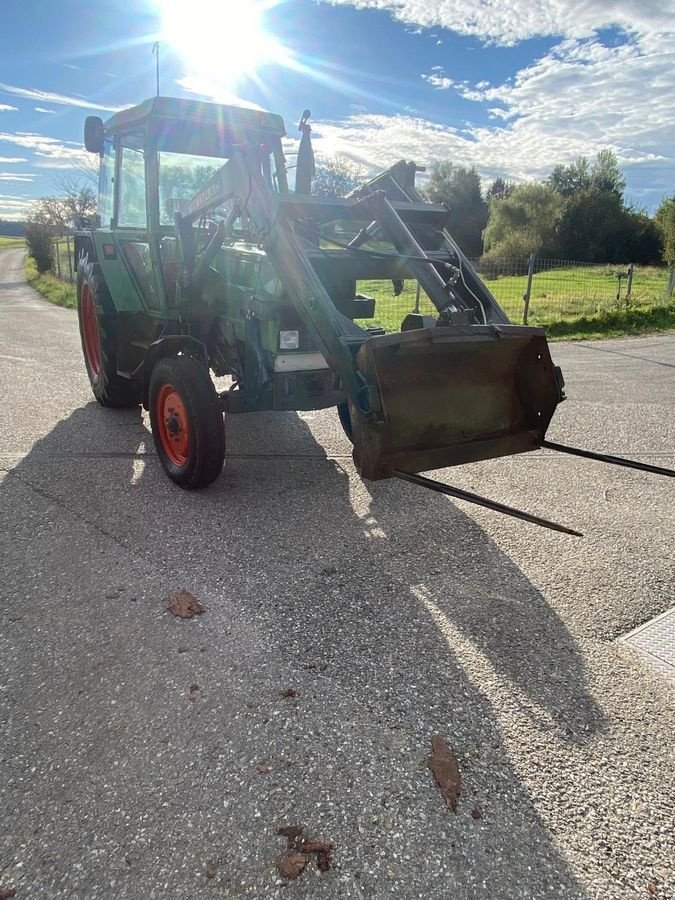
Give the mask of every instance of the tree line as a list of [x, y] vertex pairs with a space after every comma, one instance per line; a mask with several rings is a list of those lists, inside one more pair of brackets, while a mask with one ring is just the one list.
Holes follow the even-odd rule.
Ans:
[[485, 191], [477, 170], [442, 160], [433, 164], [425, 192], [430, 201], [446, 203], [450, 211], [450, 231], [468, 256], [481, 258], [483, 264], [498, 259], [527, 256], [533, 252], [540, 258], [561, 259], [599, 263], [675, 264], [675, 197], [663, 201], [653, 218], [625, 201], [625, 181], [613, 151], [605, 148], [592, 161], [583, 155], [569, 165], [557, 164], [544, 181], [516, 185], [498, 178]]
[[[499, 177], [485, 188], [475, 167], [467, 167], [445, 160], [433, 162], [424, 192], [429, 201], [447, 204], [450, 211], [449, 230], [467, 256], [481, 259], [482, 263], [536, 254], [539, 258], [562, 259], [594, 263], [666, 264], [675, 268], [675, 196], [663, 201], [654, 217], [626, 203], [624, 178], [613, 150], [600, 150], [593, 162], [583, 155], [568, 165], [557, 164], [545, 180], [517, 185]], [[312, 192], [326, 196], [344, 196], [359, 185], [363, 179], [360, 168], [342, 158], [318, 160]]]

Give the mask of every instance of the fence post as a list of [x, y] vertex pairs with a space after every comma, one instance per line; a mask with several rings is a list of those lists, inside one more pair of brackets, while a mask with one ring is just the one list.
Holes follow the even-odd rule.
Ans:
[[669, 279], [666, 292], [667, 299], [672, 299], [675, 288], [675, 269], [671, 269], [669, 275]]
[[634, 263], [630, 263], [628, 270], [628, 274], [626, 294], [626, 298], [627, 302], [631, 296], [633, 277], [634, 269]]
[[528, 325], [528, 318], [532, 281], [534, 272], [535, 254], [531, 253], [528, 260], [528, 280], [525, 294], [523, 296], [524, 305], [523, 320], [524, 325]]
[[60, 252], [60, 241], [58, 238], [55, 243], [56, 249], [57, 276], [60, 280], [61, 276]]
[[71, 236], [67, 235], [66, 240], [67, 252], [68, 262], [69, 278], [69, 282], [72, 283], [73, 279], [73, 269], [72, 265], [71, 252], [70, 237]]

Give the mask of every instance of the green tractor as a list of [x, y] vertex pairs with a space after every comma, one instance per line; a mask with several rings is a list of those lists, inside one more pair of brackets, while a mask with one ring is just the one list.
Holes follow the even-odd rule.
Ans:
[[[373, 480], [395, 476], [449, 492], [454, 490], [415, 473], [540, 448], [555, 408], [564, 397], [562, 375], [552, 362], [543, 329], [512, 325], [449, 234], [450, 210], [423, 201], [415, 187], [415, 164], [401, 161], [344, 199], [319, 198], [309, 194], [313, 165], [308, 110], [303, 116], [294, 191], [290, 191], [282, 145], [285, 129], [281, 117], [261, 111], [160, 96], [118, 113], [105, 123], [92, 116], [85, 123], [85, 148], [100, 155], [99, 227], [76, 235], [78, 313], [85, 363], [95, 398], [106, 407], [144, 406], [149, 412], [157, 454], [168, 477], [183, 488], [202, 488], [217, 479], [225, 458], [225, 415], [266, 410], [304, 410], [336, 407], [362, 476]], [[393, 335], [368, 325], [375, 315], [375, 299], [356, 291], [359, 280], [414, 279], [436, 313], [430, 317], [411, 310]], [[217, 391], [212, 375], [231, 379], [225, 390]]]

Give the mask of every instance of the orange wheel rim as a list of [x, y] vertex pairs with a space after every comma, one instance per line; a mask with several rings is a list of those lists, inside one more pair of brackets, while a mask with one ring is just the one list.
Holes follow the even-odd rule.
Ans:
[[183, 466], [188, 462], [190, 448], [189, 419], [181, 397], [174, 386], [170, 384], [164, 384], [159, 391], [156, 402], [156, 416], [160, 441], [163, 449], [170, 461], [177, 466]]
[[91, 287], [85, 283], [82, 288], [81, 299], [82, 330], [85, 353], [90, 371], [95, 378], [99, 375], [101, 368], [101, 353], [100, 338], [97, 315]]

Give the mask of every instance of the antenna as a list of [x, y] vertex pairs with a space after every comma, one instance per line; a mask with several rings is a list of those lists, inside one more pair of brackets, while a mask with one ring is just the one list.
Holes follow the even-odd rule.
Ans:
[[156, 96], [160, 97], [160, 42], [156, 41], [153, 45], [152, 51], [155, 56], [156, 54]]

